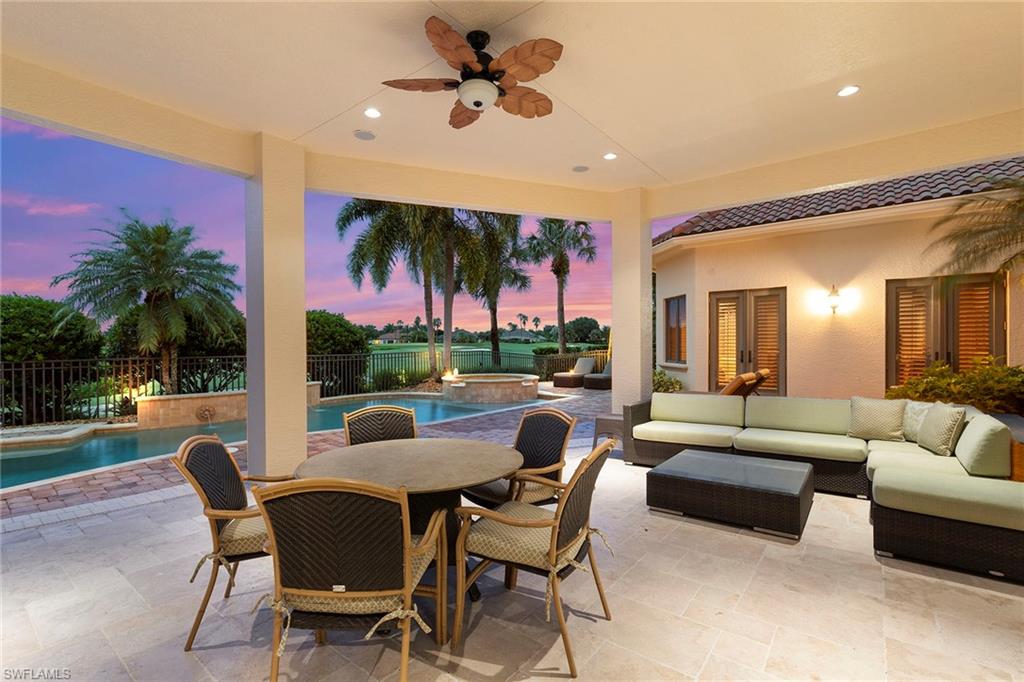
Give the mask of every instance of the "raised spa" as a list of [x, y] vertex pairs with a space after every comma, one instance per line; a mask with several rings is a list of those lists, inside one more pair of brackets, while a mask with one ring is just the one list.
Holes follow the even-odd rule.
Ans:
[[442, 377], [443, 397], [446, 400], [471, 403], [510, 403], [537, 399], [539, 376], [528, 374], [459, 374]]

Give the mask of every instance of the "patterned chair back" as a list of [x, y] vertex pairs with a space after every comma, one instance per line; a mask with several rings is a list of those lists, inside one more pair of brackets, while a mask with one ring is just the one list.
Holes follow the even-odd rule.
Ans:
[[[523, 469], [545, 468], [563, 461], [570, 437], [576, 423], [576, 419], [557, 409], [545, 407], [525, 412], [521, 420], [514, 447], [523, 457]], [[560, 471], [555, 471], [544, 475], [555, 480], [560, 480]]]
[[[242, 510], [248, 506], [245, 487], [237, 462], [220, 439], [215, 436], [194, 436], [183, 442], [172, 460], [199, 495], [206, 507], [218, 510]], [[223, 519], [217, 519], [216, 524], [218, 532], [228, 521]]]
[[285, 590], [313, 590], [333, 593], [401, 590], [405, 588], [404, 554], [409, 535], [409, 518], [405, 489], [389, 489], [360, 482], [335, 479], [306, 479], [259, 490], [257, 494], [258, 503], [264, 513], [278, 571], [280, 586]]
[[556, 549], [564, 548], [571, 543], [588, 527], [592, 498], [598, 476], [614, 446], [615, 440], [605, 440], [581, 462], [560, 498], [556, 512], [557, 523], [555, 534]]
[[396, 406], [381, 405], [368, 407], [349, 413], [343, 413], [343, 421], [348, 445], [391, 440], [416, 438], [415, 414], [413, 410]]

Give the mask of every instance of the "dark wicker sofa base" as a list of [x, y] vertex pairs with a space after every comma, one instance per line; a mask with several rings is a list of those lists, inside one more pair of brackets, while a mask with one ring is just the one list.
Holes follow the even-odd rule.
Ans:
[[875, 551], [889, 554], [895, 557], [945, 566], [983, 575], [1002, 577], [1017, 582], [1024, 582], [1024, 531], [1020, 531], [897, 510], [872, 503], [871, 508]]

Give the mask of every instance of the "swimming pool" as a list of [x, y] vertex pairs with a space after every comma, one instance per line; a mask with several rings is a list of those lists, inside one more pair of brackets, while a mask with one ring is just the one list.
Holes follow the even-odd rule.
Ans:
[[[198, 434], [216, 434], [226, 442], [246, 440], [246, 421], [235, 421], [202, 426], [192, 426], [101, 434], [68, 445], [13, 448], [0, 453], [0, 489], [161, 455], [173, 453], [181, 442], [190, 436]], [[539, 400], [512, 405], [451, 403], [433, 397], [415, 398], [384, 397], [349, 400], [310, 407], [307, 412], [307, 427], [310, 432], [342, 428], [342, 413], [373, 405], [396, 405], [414, 410], [418, 425], [471, 416], [543, 402]]]

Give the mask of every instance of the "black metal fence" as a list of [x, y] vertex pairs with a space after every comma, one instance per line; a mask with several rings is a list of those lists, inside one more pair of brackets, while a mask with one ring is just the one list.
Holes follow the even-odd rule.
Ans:
[[[4, 426], [25, 426], [34, 424], [78, 420], [102, 420], [135, 414], [137, 397], [165, 393], [161, 381], [161, 362], [159, 358], [114, 358], [32, 362], [5, 362], [0, 365], [0, 419]], [[421, 382], [430, 376], [429, 354], [425, 350], [343, 355], [307, 356], [307, 380], [321, 382], [321, 396], [326, 397], [395, 390]], [[487, 349], [453, 349], [452, 364], [462, 373], [498, 372], [538, 374], [542, 380], [548, 380], [554, 372], [570, 370], [580, 356], [595, 357], [595, 371], [602, 371], [608, 351], [590, 351], [580, 354], [548, 355], [502, 352], [496, 357]], [[217, 356], [178, 358], [179, 393], [202, 393], [246, 389], [246, 356]], [[439, 352], [436, 366], [443, 367]]]

